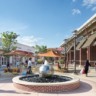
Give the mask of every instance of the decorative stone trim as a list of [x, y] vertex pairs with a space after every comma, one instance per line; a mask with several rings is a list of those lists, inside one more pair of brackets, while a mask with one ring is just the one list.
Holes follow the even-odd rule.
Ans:
[[73, 78], [73, 80], [65, 82], [55, 83], [33, 83], [19, 80], [19, 78], [22, 76], [18, 76], [13, 78], [13, 83], [16, 88], [26, 91], [33, 92], [31, 91], [40, 92], [59, 92], [72, 90], [78, 88], [80, 85], [80, 80], [77, 78]]

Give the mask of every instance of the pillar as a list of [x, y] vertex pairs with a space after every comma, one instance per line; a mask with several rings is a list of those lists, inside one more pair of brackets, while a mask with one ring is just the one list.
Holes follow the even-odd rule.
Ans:
[[91, 55], [90, 52], [91, 48], [90, 50], [90, 45], [87, 49], [87, 59], [90, 61], [91, 60], [90, 55]]
[[70, 62], [71, 64], [71, 50], [69, 54]]
[[82, 65], [82, 51], [81, 47], [79, 53], [80, 51], [80, 58], [79, 56], [80, 60], [79, 58], [80, 66]]

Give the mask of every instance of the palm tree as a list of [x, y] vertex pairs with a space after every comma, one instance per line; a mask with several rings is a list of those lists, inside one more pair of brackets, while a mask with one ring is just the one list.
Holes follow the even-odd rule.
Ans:
[[35, 47], [36, 53], [43, 53], [47, 52], [47, 46], [41, 45], [43, 46], [36, 45]]

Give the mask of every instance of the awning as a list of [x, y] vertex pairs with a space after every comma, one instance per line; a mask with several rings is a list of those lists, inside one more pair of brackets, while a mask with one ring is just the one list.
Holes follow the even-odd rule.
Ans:
[[15, 50], [13, 51], [12, 51], [8, 53], [4, 54], [7, 55], [12, 55], [10, 56], [15, 55], [21, 56], [32, 57], [33, 55], [33, 53], [31, 52], [23, 51], [19, 50]]
[[90, 36], [82, 47], [83, 48], [85, 48], [91, 45], [95, 39], [96, 38], [96, 34], [94, 34]]
[[79, 43], [76, 48], [76, 50], [79, 50], [85, 42], [86, 40], [87, 39], [82, 39]]
[[45, 57], [61, 57], [63, 56], [56, 51], [51, 50], [45, 53], [39, 53], [38, 56]]

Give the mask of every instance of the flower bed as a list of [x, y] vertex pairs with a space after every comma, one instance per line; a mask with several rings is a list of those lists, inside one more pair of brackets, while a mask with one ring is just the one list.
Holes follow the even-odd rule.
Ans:
[[20, 71], [20, 69], [18, 68], [4, 68], [4, 72], [7, 73], [8, 72], [15, 73], [19, 73]]

